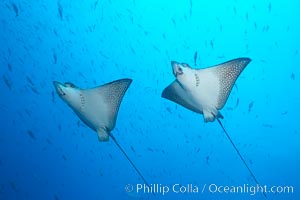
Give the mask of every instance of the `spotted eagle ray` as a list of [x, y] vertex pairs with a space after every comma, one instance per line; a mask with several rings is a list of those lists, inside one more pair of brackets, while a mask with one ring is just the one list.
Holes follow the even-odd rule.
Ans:
[[175, 61], [171, 61], [174, 76], [176, 77], [176, 80], [167, 87], [166, 87], [162, 93], [162, 97], [174, 102], [190, 110], [200, 114], [203, 114], [205, 122], [212, 122], [216, 119], [234, 148], [256, 183], [256, 184], [260, 185], [254, 174], [249, 167], [221, 122], [219, 118], [224, 119], [219, 110], [223, 108], [238, 77], [251, 60], [250, 58], [238, 58], [218, 65], [203, 69], [194, 69], [185, 63], [179, 63]]
[[130, 85], [132, 81], [131, 79], [120, 79], [94, 88], [88, 89], [81, 89], [77, 87], [72, 83], [68, 82], [64, 84], [60, 83], [56, 81], [53, 81], [54, 86], [58, 94], [72, 109], [83, 122], [89, 127], [93, 130], [97, 132], [99, 141], [103, 142], [108, 141], [110, 137], [122, 152], [145, 183], [145, 184], [149, 186], [147, 181], [119, 144], [114, 136], [111, 132], [114, 129], [118, 112], [122, 99]]

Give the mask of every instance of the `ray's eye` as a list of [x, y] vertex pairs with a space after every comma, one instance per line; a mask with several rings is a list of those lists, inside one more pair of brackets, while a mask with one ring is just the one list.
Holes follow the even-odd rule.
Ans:
[[183, 69], [180, 67], [178, 67], [178, 73], [181, 74], [183, 73]]
[[73, 88], [77, 88], [76, 87], [73, 83], [67, 82], [66, 81], [65, 86]]

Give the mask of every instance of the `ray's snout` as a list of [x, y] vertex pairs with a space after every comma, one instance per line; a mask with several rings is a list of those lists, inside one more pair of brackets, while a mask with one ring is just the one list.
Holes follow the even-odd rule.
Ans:
[[179, 63], [175, 61], [171, 61], [171, 66], [173, 67], [177, 64]]
[[60, 87], [58, 86], [63, 85], [57, 81], [53, 81], [53, 84], [55, 88]]
[[59, 96], [61, 96], [65, 95], [64, 90], [63, 92], [63, 87], [64, 85], [57, 81], [53, 81], [53, 84]]
[[182, 74], [182, 70], [179, 63], [175, 61], [171, 61], [172, 68], [174, 76], [177, 77], [178, 73], [179, 75]]
[[171, 61], [171, 63], [173, 74], [176, 78], [177, 77], [176, 68], [176, 67], [178, 63], [175, 61]]
[[63, 85], [63, 84], [57, 81], [53, 81], [53, 84], [56, 90], [61, 89], [62, 89]]

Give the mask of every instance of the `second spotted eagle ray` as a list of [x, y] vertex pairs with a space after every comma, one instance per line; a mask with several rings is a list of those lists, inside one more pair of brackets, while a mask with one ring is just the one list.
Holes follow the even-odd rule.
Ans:
[[205, 122], [211, 122], [216, 119], [220, 125], [230, 142], [233, 146], [242, 161], [257, 184], [260, 185], [254, 174], [249, 167], [226, 130], [220, 120], [220, 119], [224, 119], [219, 110], [223, 108], [238, 77], [251, 60], [250, 58], [238, 58], [215, 66], [203, 69], [194, 69], [185, 63], [179, 63], [175, 61], [171, 61], [174, 76], [176, 77], [176, 80], [167, 87], [166, 87], [162, 93], [162, 97], [174, 102], [188, 109], [197, 113], [203, 114]]
[[99, 141], [107, 141], [111, 138], [129, 161], [140, 176], [147, 186], [149, 186], [149, 184], [141, 173], [125, 152], [111, 132], [114, 129], [118, 112], [122, 99], [130, 85], [132, 81], [131, 79], [121, 79], [108, 83], [104, 85], [89, 89], [81, 89], [77, 87], [73, 84], [68, 82], [64, 84], [60, 83], [56, 81], [53, 82], [55, 88], [58, 94], [72, 109], [77, 115], [86, 125], [92, 129], [97, 132]]

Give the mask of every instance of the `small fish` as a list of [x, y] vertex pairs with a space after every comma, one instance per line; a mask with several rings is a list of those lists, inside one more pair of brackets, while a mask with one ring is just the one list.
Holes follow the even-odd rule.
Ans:
[[63, 20], [63, 8], [59, 2], [57, 2], [58, 9], [58, 13], [61, 20], [62, 22]]
[[235, 82], [234, 86], [236, 89], [238, 93], [238, 87], [236, 83]]
[[9, 71], [12, 72], [12, 66], [9, 62], [7, 65]]
[[148, 147], [147, 150], [153, 152], [155, 151], [151, 148], [149, 147]]
[[113, 27], [117, 33], [118, 31], [119, 33], [119, 29], [118, 26], [113, 26]]
[[262, 63], [266, 63], [267, 61], [262, 59], [260, 60]]
[[58, 126], [58, 130], [61, 131], [62, 129], [62, 127], [60, 123]]
[[135, 152], [136, 152], [134, 148], [132, 147], [134, 146], [130, 146], [132, 151]]
[[36, 136], [34, 135], [32, 131], [28, 130], [27, 133], [30, 137], [31, 138], [34, 140], [36, 140]]
[[56, 64], [57, 64], [57, 56], [55, 52], [53, 52], [53, 63]]
[[66, 161], [67, 159], [65, 155], [62, 155], [63, 160]]
[[144, 121], [144, 118], [141, 116], [139, 115], [137, 116], [139, 120]]
[[12, 83], [4, 74], [2, 77], [5, 84], [8, 88], [10, 91], [12, 88]]
[[15, 3], [11, 3], [11, 5], [15, 13], [16, 18], [19, 14], [19, 11], [17, 5]]
[[263, 126], [268, 128], [272, 128], [274, 127], [270, 124], [263, 124]]
[[156, 46], [154, 45], [153, 44], [153, 49], [157, 51], [159, 53], [161, 53], [160, 49]]
[[99, 51], [99, 54], [106, 59], [108, 59], [110, 58], [101, 51]]
[[172, 18], [172, 21], [175, 27], [176, 27], [176, 22], [174, 18]]
[[295, 80], [295, 74], [293, 72], [290, 77], [292, 80]]
[[288, 114], [288, 111], [284, 111], [286, 112], [282, 112], [281, 115], [285, 115]]
[[236, 103], [235, 108], [237, 108], [239, 104], [239, 99], [238, 97]]
[[257, 24], [258, 23], [254, 22], [254, 27], [256, 31], [257, 28]]
[[133, 127], [134, 129], [134, 124], [131, 122], [129, 122], [129, 123], [132, 129]]
[[95, 10], [98, 4], [98, 0], [96, 1], [95, 2], [93, 8]]
[[269, 13], [271, 13], [272, 7], [271, 3], [269, 3], [268, 7]]
[[194, 64], [196, 67], [197, 63], [197, 51], [195, 51], [194, 56]]
[[99, 175], [102, 176], [103, 176], [103, 173], [101, 169], [99, 171]]
[[136, 55], [136, 53], [133, 47], [129, 46], [130, 49], [133, 54]]
[[35, 94], [39, 95], [40, 94], [38, 90], [31, 85], [29, 85], [29, 87]]
[[47, 137], [46, 142], [50, 145], [52, 145], [53, 144], [51, 140], [48, 138]]
[[190, 12], [189, 13], [191, 18], [192, 14], [192, 6], [193, 8], [192, 0], [190, 0]]
[[210, 157], [208, 156], [206, 156], [206, 164], [209, 165], [209, 161]]
[[267, 32], [269, 29], [269, 25], [266, 25], [265, 31]]
[[212, 49], [214, 49], [214, 44], [212, 39], [210, 42], [210, 44]]
[[171, 108], [170, 107], [166, 107], [166, 109], [171, 115], [172, 113]]
[[55, 36], [58, 36], [58, 34], [55, 28], [53, 31], [53, 32]]
[[11, 181], [10, 184], [10, 185], [13, 191], [14, 190], [16, 192], [18, 192], [18, 190], [16, 186], [15, 182]]
[[24, 111], [28, 116], [29, 117], [31, 117], [32, 112], [28, 109], [25, 108]]
[[251, 101], [248, 107], [248, 113], [250, 113], [252, 109], [254, 102], [255, 101]]
[[32, 80], [31, 81], [31, 77], [30, 79], [27, 75], [26, 78], [26, 79], [29, 84], [33, 86], [34, 84]]
[[59, 200], [59, 198], [57, 194], [54, 194], [54, 200]]

